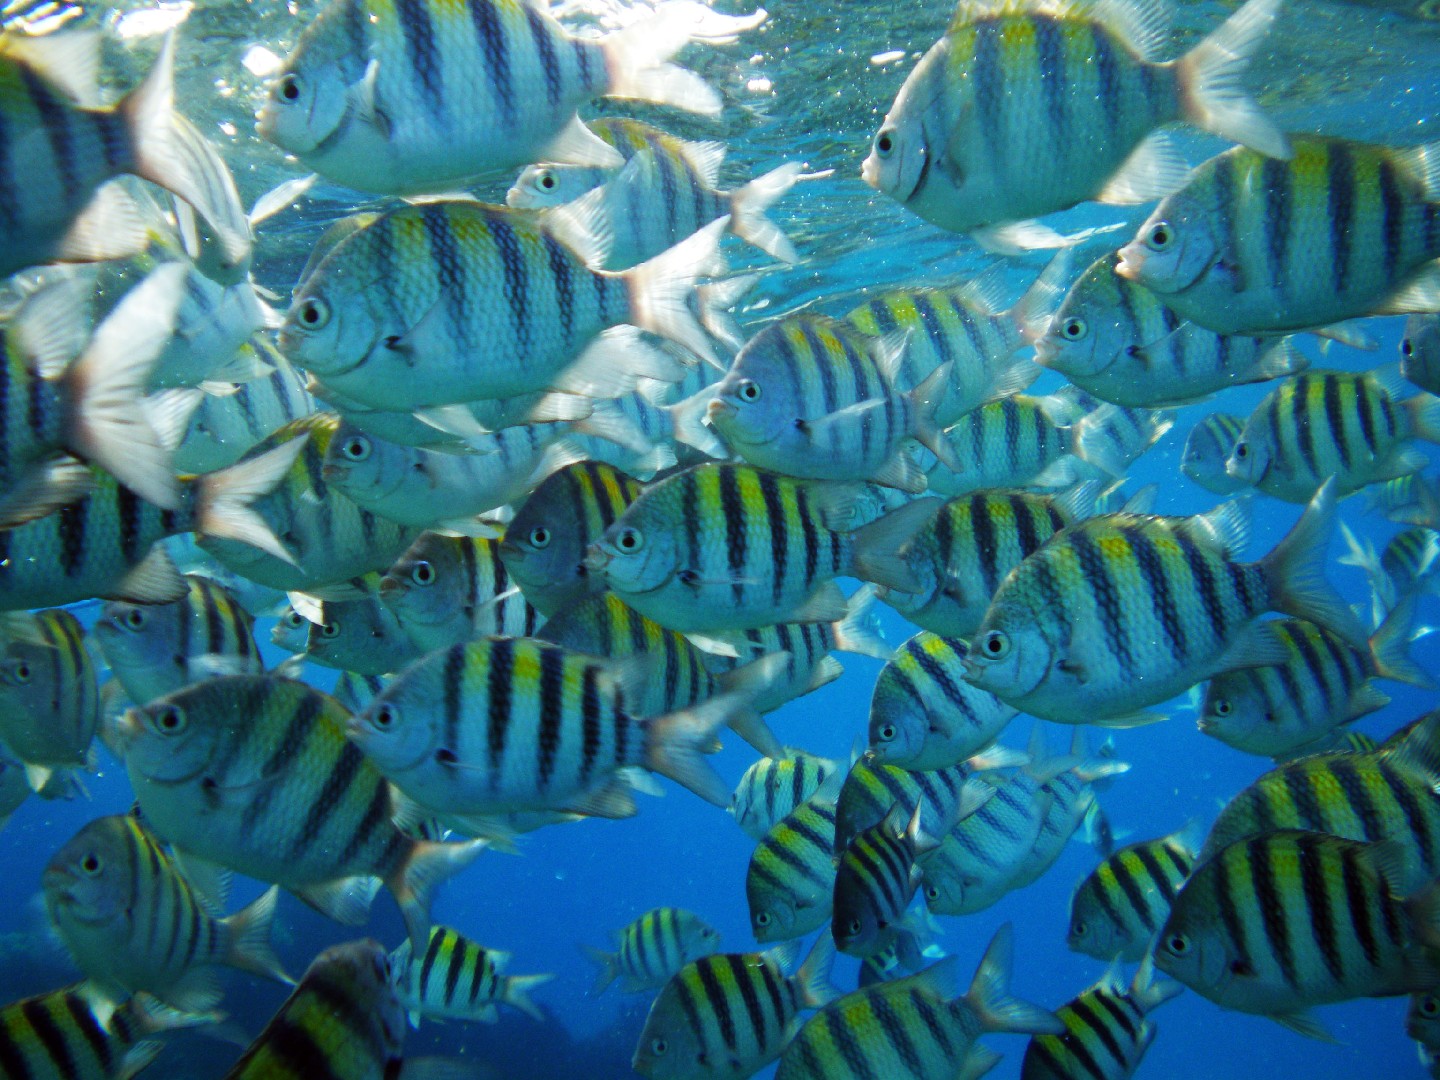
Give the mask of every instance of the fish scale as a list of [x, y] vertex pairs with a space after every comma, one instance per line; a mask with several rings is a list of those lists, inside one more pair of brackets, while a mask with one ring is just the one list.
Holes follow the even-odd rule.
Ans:
[[757, 941], [768, 942], [798, 938], [822, 927], [831, 914], [836, 872], [834, 851], [835, 821], [834, 796], [822, 790], [801, 803], [764, 833], [751, 857], [746, 876], [745, 886], [753, 932]]
[[1129, 845], [1102, 860], [1101, 864], [1078, 884], [1071, 899], [1068, 941], [1071, 948], [1098, 959], [1120, 958], [1131, 962], [1142, 957], [1168, 913], [1172, 901], [1197, 862], [1190, 830]]
[[719, 945], [719, 933], [691, 912], [671, 907], [661, 907], [649, 911], [613, 934], [618, 951], [608, 952], [588, 946], [582, 946], [587, 955], [601, 967], [591, 992], [598, 995], [618, 978], [623, 991], [630, 993], [659, 989], [686, 964], [707, 954]]

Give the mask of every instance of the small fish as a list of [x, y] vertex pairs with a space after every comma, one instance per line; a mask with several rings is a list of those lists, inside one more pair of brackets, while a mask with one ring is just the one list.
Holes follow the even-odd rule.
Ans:
[[753, 935], [761, 944], [803, 937], [822, 928], [831, 916], [836, 874], [834, 847], [835, 825], [835, 802], [840, 776], [832, 774], [831, 780], [781, 818], [761, 836], [747, 868], [745, 886]]
[[310, 621], [291, 604], [279, 615], [271, 633], [271, 643], [290, 654], [303, 654], [308, 647]]
[[647, 912], [613, 934], [618, 951], [611, 953], [589, 946], [582, 946], [586, 954], [601, 967], [590, 993], [598, 996], [616, 979], [623, 993], [637, 993], [660, 989], [686, 965], [714, 952], [720, 944], [720, 934], [692, 912], [672, 907], [660, 907]]
[[587, 595], [604, 591], [604, 577], [591, 574], [584, 562], [587, 549], [605, 533], [642, 492], [639, 481], [610, 465], [582, 460], [559, 470], [543, 480], [518, 509], [499, 551], [506, 570], [523, 591], [529, 603], [548, 616]]
[[1041, 795], [1049, 797], [1049, 807], [1031, 851], [1007, 883], [1009, 891], [1023, 889], [1043, 876], [1060, 857], [1066, 845], [1082, 827], [1086, 827], [1087, 840], [1103, 850], [1109, 842], [1103, 837], [1107, 824], [1097, 799], [1097, 791], [1111, 784], [1111, 778], [1129, 771], [1130, 765], [1102, 752], [1094, 757], [1086, 756], [1083, 729], [1077, 728], [1073, 734], [1069, 754], [1078, 764], [1048, 781], [1041, 789]]
[[335, 183], [371, 193], [407, 195], [450, 190], [484, 173], [512, 170], [535, 160], [598, 166], [620, 165], [622, 156], [582, 125], [576, 110], [592, 98], [607, 96], [653, 101], [708, 115], [720, 112], [719, 94], [697, 75], [666, 61], [694, 38], [727, 37], [758, 25], [765, 18], [728, 18], [705, 11], [705, 20], [688, 4], [670, 4], [620, 32], [598, 39], [571, 35], [543, 8], [500, 0], [471, 0], [454, 7], [433, 3], [402, 9], [369, 0], [334, 0], [310, 22], [272, 84], [256, 125], [260, 135]]
[[912, 390], [901, 387], [898, 381], [906, 347], [903, 334], [873, 339], [846, 323], [821, 315], [799, 313], [768, 326], [744, 345], [724, 378], [712, 388], [707, 420], [741, 459], [754, 466], [781, 471], [792, 477], [821, 480], [869, 480], [914, 494], [925, 490], [925, 478], [906, 451], [906, 440], [917, 440], [957, 473], [963, 467], [942, 436], [934, 414], [951, 371], [945, 366], [936, 369]]
[[148, 827], [178, 850], [286, 888], [341, 924], [363, 923], [380, 878], [398, 900], [412, 943], [422, 948], [428, 939], [428, 909], [436, 887], [478, 857], [485, 843], [439, 844], [413, 840], [396, 828], [394, 797], [379, 770], [344, 738], [348, 712], [330, 697], [300, 682], [274, 676], [235, 675], [208, 680], [127, 712], [118, 724], [125, 765]]
[[813, 797], [840, 768], [840, 762], [793, 749], [786, 749], [780, 757], [763, 757], [746, 768], [732, 795], [728, 811], [751, 839], [761, 840], [784, 818]]
[[687, 306], [696, 275], [712, 262], [722, 219], [647, 263], [618, 274], [591, 269], [603, 248], [594, 231], [600, 223], [582, 221], [562, 232], [569, 219], [554, 211], [542, 221], [530, 212], [457, 200], [400, 205], [339, 239], [295, 289], [279, 338], [281, 351], [327, 387], [378, 409], [414, 410], [548, 389], [604, 398], [632, 389], [639, 376], [674, 382], [683, 366], [673, 355], [644, 343], [633, 329], [601, 335], [614, 326], [650, 330], [718, 365], [714, 347]]
[[504, 1004], [520, 1010], [539, 1021], [545, 1017], [528, 995], [528, 991], [554, 978], [548, 974], [524, 976], [504, 975], [512, 954], [483, 947], [445, 926], [431, 926], [428, 946], [423, 955], [414, 953], [408, 940], [391, 953], [389, 959], [399, 1001], [407, 1010], [411, 1026], [418, 1026], [419, 1018], [468, 1020], [494, 1024], [498, 1018], [497, 1004]]
[[398, 671], [424, 654], [408, 635], [396, 615], [375, 590], [379, 581], [378, 575], [371, 574], [362, 579], [366, 584], [365, 594], [357, 599], [319, 601], [318, 621], [308, 623], [304, 653], [307, 659], [322, 665], [363, 675], [379, 676]]
[[338, 1080], [377, 1080], [384, 1076], [399, 1076], [402, 1070], [401, 1049], [405, 1032], [404, 1010], [392, 980], [391, 965], [382, 946], [370, 939], [330, 947], [316, 957], [293, 992], [233, 1067], [225, 1075], [223, 1080], [309, 1080], [320, 1075]]
[[800, 1011], [822, 1007], [837, 995], [828, 980], [835, 953], [829, 935], [821, 934], [797, 972], [788, 978], [784, 972], [798, 955], [799, 941], [787, 942], [764, 953], [712, 955], [686, 965], [663, 988], [650, 1009], [634, 1055], [632, 1067], [647, 1080], [677, 1080], [681, 1078], [750, 1076], [778, 1057], [799, 1026]]
[[208, 385], [190, 417], [182, 440], [173, 454], [174, 467], [179, 471], [199, 474], [216, 471], [232, 465], [274, 431], [317, 410], [319, 406], [306, 389], [306, 380], [278, 353], [267, 353], [267, 361], [275, 369], [267, 375], [238, 385]]
[[975, 1041], [986, 1032], [1058, 1033], [1064, 1029], [1060, 1019], [1039, 1007], [1009, 995], [1014, 936], [1009, 923], [999, 929], [987, 948], [968, 991], [961, 991], [960, 958], [950, 956], [916, 975], [862, 988], [825, 1006], [801, 1028], [785, 1052], [776, 1075], [777, 1080], [852, 1080], [857, 1077], [905, 1077], [909, 1080], [951, 1080], [955, 1077], [979, 1077], [998, 1061], [998, 1055]]
[[731, 232], [783, 262], [796, 263], [799, 254], [781, 229], [764, 213], [795, 184], [803, 166], [789, 162], [732, 191], [718, 190], [719, 174], [726, 150], [721, 142], [689, 142], [638, 120], [622, 117], [601, 117], [588, 125], [590, 132], [616, 151], [626, 164], [614, 170], [578, 165], [533, 164], [524, 168], [506, 195], [506, 205], [519, 208], [547, 208], [573, 201], [596, 188], [604, 188], [599, 198], [617, 234], [604, 268], [618, 271], [648, 260], [718, 218], [729, 215]]
[[1440, 316], [1432, 314], [1410, 315], [1406, 322], [1400, 349], [1401, 357], [1400, 366], [1401, 374], [1415, 385], [1432, 394], [1440, 393]]
[[186, 596], [167, 604], [139, 604], [116, 600], [105, 604], [92, 633], [113, 674], [133, 702], [144, 703], [217, 674], [258, 674], [265, 669], [254, 636], [253, 618], [224, 586], [212, 579], [196, 574], [184, 575]]
[[1100, 960], [1120, 959], [1131, 963], [1143, 957], [1169, 912], [1172, 902], [1195, 866], [1199, 839], [1198, 824], [1193, 824], [1171, 835], [1130, 844], [1115, 851], [1078, 884], [1070, 902], [1067, 942], [1071, 949]]
[[1279, 0], [1252, 0], [1182, 59], [1164, 63], [1157, 58], [1170, 47], [1167, 12], [1159, 6], [1114, 10], [1072, 5], [1055, 8], [1026, 0], [960, 4], [946, 32], [910, 73], [881, 125], [861, 172], [865, 181], [929, 222], [956, 232], [971, 232], [982, 245], [997, 250], [1056, 245], [1056, 238], [1025, 241], [1027, 220], [1090, 200], [1121, 204], [1142, 203], [1169, 193], [1184, 182], [1188, 168], [1161, 126], [1180, 119], [1279, 158], [1289, 157], [1288, 141], [1244, 91], [1241, 77], [1252, 54], [1261, 46], [1279, 7]]
[[1440, 191], [1440, 155], [1434, 145], [1398, 148], [1320, 136], [1295, 136], [1290, 141], [1295, 154], [1286, 162], [1241, 145], [1212, 158], [1195, 170], [1183, 188], [1163, 200], [1120, 253], [1116, 272], [1153, 290], [1181, 316], [1221, 334], [1283, 333], [1326, 327], [1358, 316], [1433, 311], [1440, 289], [1432, 263], [1440, 254], [1440, 238], [1432, 226]]
[[1148, 959], [1142, 963], [1128, 989], [1122, 984], [1117, 963], [1100, 981], [1054, 1012], [1066, 1029], [1059, 1035], [1038, 1035], [1029, 1042], [1022, 1067], [1021, 1080], [1126, 1080], [1134, 1074], [1158, 1031], [1148, 1017], [1151, 1012], [1183, 991], [1177, 983], [1155, 980], [1153, 965]]
[[934, 508], [924, 502], [912, 503], [852, 532], [858, 492], [854, 485], [799, 480], [746, 465], [702, 464], [666, 478], [646, 489], [587, 552], [586, 567], [629, 605], [664, 626], [685, 633], [704, 633], [761, 627], [789, 621], [829, 622], [844, 617], [847, 605], [833, 578], [846, 574], [904, 590], [911, 581], [895, 553]]
[[1225, 497], [1243, 490], [1249, 486], [1244, 479], [1231, 475], [1227, 469], [1227, 464], [1244, 428], [1245, 420], [1229, 414], [1214, 413], [1195, 425], [1188, 436], [1182, 453], [1181, 472], [1199, 486], [1214, 494]]
[[404, 631], [424, 654], [456, 645], [482, 635], [534, 636], [546, 621], [513, 584], [501, 541], [424, 531], [385, 574], [379, 585], [379, 597], [394, 613]]
[[836, 853], [842, 852], [859, 833], [880, 823], [896, 802], [908, 807], [919, 805], [922, 809], [921, 830], [932, 836], [943, 836], [959, 821], [993, 795], [992, 786], [970, 775], [979, 770], [1024, 763], [1025, 759], [1000, 748], [992, 748], [984, 754], [941, 770], [911, 771], [888, 765], [874, 765], [860, 758], [851, 765], [837, 798]]
[[41, 792], [55, 773], [95, 767], [92, 743], [100, 720], [100, 699], [95, 662], [86, 646], [84, 628], [72, 613], [60, 608], [16, 614], [0, 623], [0, 742], [12, 757], [22, 762], [33, 789]]
[[1417, 885], [1414, 865], [1407, 866], [1403, 850], [1391, 843], [1367, 844], [1320, 833], [1282, 829], [1231, 843], [1198, 865], [1176, 899], [1156, 941], [1155, 967], [1225, 1008], [1266, 1015], [1297, 1032], [1323, 1038], [1323, 1029], [1306, 1011], [1309, 1007], [1364, 996], [1398, 995], [1436, 987], [1440, 974], [1427, 951], [1438, 938], [1430, 907], [1403, 900]]
[[1018, 711], [964, 680], [966, 642], [923, 631], [906, 641], [881, 671], [875, 683], [870, 705], [867, 762], [921, 771], [944, 769], [970, 758], [990, 746]]
[[940, 845], [940, 839], [921, 830], [922, 806], [917, 804], [907, 817], [905, 805], [897, 801], [880, 824], [861, 831], [840, 854], [836, 867], [831, 928], [837, 948], [848, 955], [865, 958], [889, 944], [922, 879], [917, 860]]
[[1309, 360], [1288, 342], [1251, 337], [1222, 335], [1185, 320], [1146, 287], [1116, 274], [1114, 256], [1107, 255], [1096, 261], [1071, 288], [1036, 347], [1036, 362], [1063, 375], [1068, 381], [1102, 400], [1129, 407], [1155, 408], [1193, 403], [1231, 386], [1255, 383], [1294, 374], [1308, 366]]
[[222, 995], [213, 965], [226, 965], [290, 983], [270, 944], [270, 929], [279, 891], [272, 888], [235, 915], [217, 919], [164, 849], [134, 816], [114, 815], [91, 821], [54, 855], [41, 878], [48, 912], [70, 954], [88, 977], [121, 996], [143, 990], [174, 1007], [192, 1013], [215, 1007]]
[[1364, 647], [1365, 635], [1353, 613], [1322, 577], [1325, 553], [1334, 518], [1334, 484], [1326, 482], [1291, 531], [1259, 562], [1238, 562], [1249, 527], [1238, 505], [1231, 502], [1203, 515], [1183, 519], [1124, 513], [1094, 517], [1062, 530], [1006, 577], [973, 639], [966, 679], [1031, 715], [1060, 722], [1132, 725], [1157, 718], [1141, 711], [1181, 693], [1199, 681], [1239, 667], [1286, 659], [1278, 642], [1256, 618], [1274, 609], [1319, 623]]

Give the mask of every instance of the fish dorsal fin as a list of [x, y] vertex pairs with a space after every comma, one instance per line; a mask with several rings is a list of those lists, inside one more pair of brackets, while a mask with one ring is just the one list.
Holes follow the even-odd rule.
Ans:
[[381, 216], [378, 212], [367, 212], [353, 215], [336, 222], [327, 228], [315, 245], [296, 283], [295, 291], [299, 292], [322, 261], [342, 243], [350, 237], [366, 228]]
[[1181, 528], [1198, 543], [1204, 544], [1232, 559], [1237, 559], [1242, 556], [1250, 538], [1250, 516], [1248, 502], [1239, 499], [1226, 502], [1207, 512], [1190, 517], [1182, 523]]
[[724, 143], [716, 141], [695, 142], [683, 140], [676, 140], [676, 149], [678, 153], [694, 172], [702, 185], [713, 190], [717, 188], [720, 169], [726, 155], [727, 149]]
[[100, 70], [102, 35], [98, 30], [80, 29], [57, 34], [35, 36], [12, 34], [0, 41], [0, 55], [17, 59], [81, 106], [98, 107], [100, 101], [98, 77]]

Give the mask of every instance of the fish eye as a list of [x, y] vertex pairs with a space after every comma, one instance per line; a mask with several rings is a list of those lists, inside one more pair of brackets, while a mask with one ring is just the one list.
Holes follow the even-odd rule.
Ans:
[[140, 609], [136, 608], [132, 608], [124, 615], [124, 625], [133, 630], [139, 630], [143, 628], [146, 622], [146, 614]]
[[660, 1056], [664, 1055], [668, 1050], [668, 1045], [667, 1041], [661, 1038], [651, 1040], [650, 1049], [653, 1055]]
[[1166, 940], [1165, 945], [1166, 950], [1173, 955], [1178, 956], [1183, 956], [1189, 951], [1190, 945], [1189, 939], [1185, 935], [1179, 934], [1173, 934]]
[[330, 307], [324, 300], [312, 297], [302, 301], [297, 310], [297, 316], [300, 323], [306, 330], [317, 330], [322, 328], [328, 323], [330, 316]]
[[632, 554], [641, 550], [644, 544], [643, 536], [640, 531], [632, 528], [626, 528], [621, 531], [617, 538], [617, 546], [622, 553]]
[[1227, 699], [1222, 698], [1216, 700], [1213, 704], [1212, 712], [1219, 716], [1229, 716], [1233, 707]]
[[924, 895], [929, 902], [940, 899], [940, 891], [938, 887], [933, 885], [926, 886]]
[[1400, 348], [1402, 356], [1409, 358], [1413, 355], [1414, 349], [1412, 341], [1407, 337], [1402, 340]]
[[882, 158], [887, 158], [892, 154], [895, 145], [894, 140], [893, 131], [887, 129], [880, 132], [875, 141], [875, 151], [877, 155]]
[[989, 659], [1003, 659], [1010, 651], [1010, 641], [1008, 635], [998, 630], [992, 630], [985, 637], [982, 643], [982, 650]]
[[760, 927], [768, 927], [772, 921], [772, 916], [767, 912], [762, 911], [756, 915], [755, 920], [756, 925]]
[[758, 401], [761, 396], [761, 388], [754, 382], [750, 380], [743, 380], [738, 388], [737, 395], [743, 402], [752, 403]]
[[557, 180], [554, 174], [550, 170], [545, 170], [540, 172], [537, 178], [537, 183], [539, 187], [546, 191], [551, 191], [555, 189], [557, 185]]
[[858, 919], [852, 919], [847, 926], [847, 934], [851, 936], [858, 935], [862, 929], [862, 922]]
[[1235, 445], [1233, 453], [1237, 460], [1245, 460], [1248, 456], [1248, 445], [1244, 442], [1239, 442]]
[[376, 728], [382, 730], [389, 730], [398, 720], [398, 712], [392, 704], [387, 703], [380, 706], [375, 712], [373, 718], [373, 723]]
[[287, 74], [280, 81], [277, 87], [277, 95], [281, 100], [292, 103], [298, 101], [301, 95], [301, 89], [298, 77], [293, 74]]
[[183, 710], [174, 705], [167, 705], [158, 710], [153, 717], [153, 725], [156, 729], [165, 734], [177, 734], [185, 730], [187, 718]]
[[895, 724], [885, 724], [879, 728], [877, 734], [879, 739], [883, 742], [890, 742], [896, 737], [897, 731]]
[[1163, 251], [1170, 245], [1174, 238], [1174, 231], [1169, 223], [1161, 221], [1155, 224], [1148, 232], [1145, 238], [1145, 245], [1155, 251]]
[[102, 865], [100, 858], [93, 853], [87, 853], [80, 863], [81, 868], [87, 875], [94, 876], [100, 872]]
[[1088, 325], [1083, 319], [1072, 317], [1065, 320], [1061, 327], [1061, 334], [1067, 341], [1079, 341], [1088, 334]]
[[549, 529], [543, 526], [537, 526], [531, 530], [528, 536], [528, 540], [531, 546], [536, 549], [543, 549], [547, 547], [551, 541], [551, 534]]
[[1085, 936], [1088, 932], [1087, 924], [1082, 920], [1078, 920], [1073, 923], [1071, 932], [1074, 936], [1081, 937]]
[[25, 684], [30, 682], [32, 675], [31, 669], [28, 663], [22, 659], [14, 663], [9, 669], [8, 674], [13, 682], [21, 684]]
[[342, 454], [348, 459], [355, 462], [364, 462], [371, 454], [371, 445], [368, 439], [359, 435], [353, 435], [345, 440], [341, 448]]
[[282, 620], [285, 626], [290, 629], [299, 629], [305, 624], [306, 620], [296, 611], [292, 609], [284, 615]]
[[323, 638], [332, 639], [338, 637], [340, 633], [340, 627], [338, 623], [333, 621], [326, 621], [320, 628], [321, 634]]
[[1440, 1016], [1440, 999], [1433, 995], [1427, 994], [1421, 1000], [1419, 1004], [1419, 1010], [1423, 1016], [1434, 1018], [1433, 1017]]
[[423, 560], [416, 563], [412, 568], [410, 576], [413, 583], [422, 587], [432, 585], [437, 577], [432, 564]]

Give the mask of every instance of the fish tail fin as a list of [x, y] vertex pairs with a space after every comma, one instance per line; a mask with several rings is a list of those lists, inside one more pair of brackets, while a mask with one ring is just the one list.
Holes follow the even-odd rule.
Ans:
[[946, 403], [954, 367], [953, 361], [941, 365], [909, 393], [913, 416], [911, 436], [934, 455], [945, 468], [955, 473], [963, 473], [964, 466], [945, 434], [937, 416], [940, 406]]
[[794, 977], [795, 983], [799, 991], [803, 1008], [819, 1009], [842, 995], [831, 983], [831, 974], [836, 953], [833, 935], [828, 932], [822, 932]]
[[223, 470], [200, 477], [196, 530], [200, 535], [229, 538], [251, 545], [294, 565], [294, 558], [264, 520], [253, 508], [253, 504], [281, 483], [292, 464], [303, 450], [309, 436], [302, 436]]
[[709, 337], [690, 309], [688, 301], [695, 290], [696, 278], [714, 266], [720, 236], [731, 221], [728, 215], [718, 219], [680, 243], [642, 264], [624, 272], [630, 295], [630, 323], [677, 343], [720, 369], [724, 368]]
[[1436, 684], [1427, 672], [1417, 664], [1409, 654], [1409, 646], [1412, 640], [1411, 632], [1417, 600], [1416, 594], [1412, 592], [1404, 597], [1391, 609], [1370, 639], [1370, 651], [1376, 675], [1428, 689], [1434, 689]]
[[717, 806], [726, 808], [730, 800], [730, 790], [722, 779], [704, 759], [704, 755], [717, 749], [715, 734], [719, 728], [754, 715], [748, 693], [725, 693], [690, 708], [669, 713], [649, 721], [644, 766], [678, 783]]
[[221, 920], [230, 931], [225, 964], [291, 985], [295, 981], [287, 975], [280, 960], [273, 950], [270, 939], [272, 923], [278, 900], [279, 886], [273, 886], [240, 912]]
[[1275, 159], [1290, 159], [1292, 152], [1287, 138], [1245, 89], [1243, 78], [1248, 62], [1268, 34], [1283, 0], [1250, 0], [1188, 54], [1174, 64], [1182, 115], [1196, 126], [1249, 147]]
[[599, 969], [590, 992], [592, 996], [600, 996], [620, 974], [618, 953], [610, 952], [588, 945], [581, 945], [581, 949], [589, 959], [597, 965]]
[[652, 16], [604, 38], [600, 43], [608, 74], [607, 96], [660, 103], [703, 115], [718, 115], [724, 105], [720, 94], [698, 74], [667, 61], [696, 37], [697, 23], [695, 9], [701, 6], [681, 3], [662, 5]]
[[429, 912], [435, 891], [441, 883], [471, 864], [489, 844], [486, 840], [477, 839], [461, 843], [440, 843], [428, 841], [415, 841], [395, 872], [386, 883], [397, 900], [408, 932], [412, 950], [417, 955], [421, 955], [428, 945], [430, 922]]
[[737, 236], [782, 262], [794, 264], [800, 256], [788, 236], [764, 212], [782, 197], [795, 183], [803, 168], [799, 162], [790, 162], [773, 169], [731, 193], [731, 231]]
[[1327, 548], [1335, 520], [1335, 481], [1332, 476], [1315, 494], [1297, 522], [1275, 548], [1259, 561], [1268, 582], [1273, 609], [1315, 622], [1337, 633], [1361, 650], [1368, 650], [1368, 636], [1358, 618], [1325, 577]]
[[1009, 985], [1013, 954], [1013, 930], [1008, 922], [996, 933], [984, 955], [964, 999], [979, 1018], [983, 1031], [1040, 1034], [1062, 1034], [1065, 1029], [1063, 1023], [1050, 1012], [1040, 1007], [1010, 996]]
[[1400, 408], [1409, 414], [1415, 437], [1433, 443], [1440, 443], [1440, 398], [1429, 394], [1421, 394], [1400, 402]]
[[876, 586], [866, 583], [850, 597], [845, 617], [833, 626], [834, 648], [838, 651], [870, 656], [886, 662], [894, 656], [894, 649], [883, 639], [883, 629], [875, 607], [878, 596]]
[[934, 498], [923, 498], [908, 503], [861, 527], [852, 534], [851, 565], [847, 572], [862, 580], [902, 592], [918, 592], [920, 586], [901, 551], [939, 509], [942, 501]]
[[506, 976], [502, 1000], [511, 1006], [520, 1010], [538, 1021], [544, 1021], [545, 1015], [539, 1007], [529, 996], [529, 990], [550, 981], [554, 978], [554, 974], [539, 974], [524, 976]]

